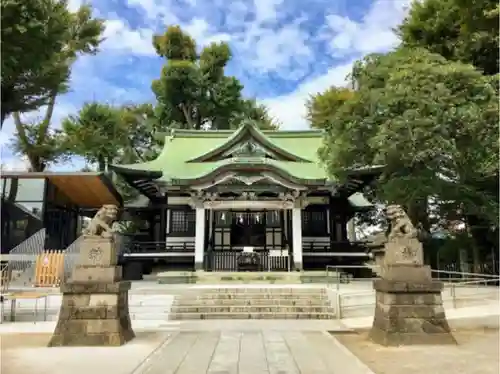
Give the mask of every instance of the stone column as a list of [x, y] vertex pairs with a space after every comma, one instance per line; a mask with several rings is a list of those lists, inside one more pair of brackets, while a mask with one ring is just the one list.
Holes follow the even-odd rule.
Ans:
[[443, 283], [432, 279], [430, 267], [423, 264], [423, 250], [417, 236], [417, 231], [402, 208], [395, 205], [391, 205], [386, 208], [386, 213], [390, 223], [390, 228], [384, 248], [384, 257], [379, 279], [375, 280], [373, 285], [376, 292], [375, 314], [370, 334], [371, 339], [376, 343], [387, 346], [394, 346], [418, 344], [452, 344], [456, 343], [446, 319], [441, 293], [443, 287]]
[[78, 261], [70, 280], [61, 286], [61, 291], [63, 295], [59, 318], [53, 335], [49, 343], [49, 347], [62, 346], [120, 346], [135, 337], [131, 324], [128, 305], [128, 291], [132, 285], [127, 281], [122, 281], [122, 268], [117, 265], [117, 249], [113, 237], [95, 236], [85, 236], [82, 242]]
[[195, 241], [195, 270], [203, 270], [204, 255], [205, 239], [205, 225], [206, 223], [205, 210], [203, 206], [198, 205], [195, 209], [196, 209], [196, 218]]
[[296, 270], [302, 270], [303, 266], [302, 265], [302, 257], [303, 259], [302, 250], [302, 209], [299, 207], [293, 207], [292, 210], [292, 230], [293, 254], [294, 266]]

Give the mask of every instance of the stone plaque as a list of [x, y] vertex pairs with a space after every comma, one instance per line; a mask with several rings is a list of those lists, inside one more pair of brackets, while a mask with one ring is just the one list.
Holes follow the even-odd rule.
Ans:
[[98, 238], [87, 238], [81, 243], [80, 254], [78, 261], [78, 265], [89, 266], [115, 266], [118, 260], [116, 247], [114, 242], [112, 239], [96, 237]]
[[95, 247], [97, 248], [91, 248], [88, 253], [88, 257], [89, 261], [96, 265], [101, 263], [103, 256], [103, 250], [99, 247]]

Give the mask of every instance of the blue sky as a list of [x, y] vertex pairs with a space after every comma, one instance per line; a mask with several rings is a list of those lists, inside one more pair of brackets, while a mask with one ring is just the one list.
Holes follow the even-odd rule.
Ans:
[[[230, 45], [234, 56], [226, 72], [238, 77], [245, 86], [244, 93], [267, 105], [272, 115], [280, 121], [284, 129], [307, 129], [304, 104], [309, 95], [320, 92], [333, 85], [342, 86], [353, 62], [367, 53], [386, 51], [397, 45], [398, 41], [392, 30], [403, 18], [410, 0], [174, 0], [92, 0], [96, 15], [106, 19], [105, 40], [98, 55], [81, 57], [73, 66], [70, 91], [58, 99], [52, 126], [57, 127], [61, 119], [70, 114], [76, 113], [83, 103], [95, 100], [115, 104], [128, 103], [155, 102], [150, 88], [152, 80], [159, 76], [163, 61], [154, 52], [151, 41], [154, 34], [163, 32], [168, 25], [178, 24], [194, 38], [200, 47], [212, 41], [226, 40]], [[0, 139], [2, 146], [2, 164], [9, 169], [24, 169], [26, 164], [19, 156], [13, 155], [6, 145], [13, 134], [13, 122], [9, 118], [4, 125]], [[69, 170], [83, 167], [79, 159], [71, 163], [57, 166], [53, 169]], [[43, 108], [38, 112], [23, 115], [26, 119], [41, 117]], [[76, 10], [83, 0], [70, 0], [70, 7]]]

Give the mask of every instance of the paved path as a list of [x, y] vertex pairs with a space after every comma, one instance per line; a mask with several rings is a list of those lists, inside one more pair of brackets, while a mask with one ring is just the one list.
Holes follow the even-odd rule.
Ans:
[[201, 373], [214, 374], [371, 374], [372, 372], [333, 338], [325, 332], [317, 331], [281, 331], [268, 329], [249, 331], [180, 331], [168, 339], [134, 374], [197, 374]]

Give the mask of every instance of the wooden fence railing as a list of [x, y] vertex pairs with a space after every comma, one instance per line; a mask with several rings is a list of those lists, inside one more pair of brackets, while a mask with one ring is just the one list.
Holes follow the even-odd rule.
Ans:
[[55, 287], [59, 286], [64, 276], [64, 251], [54, 250], [49, 250], [37, 256], [35, 268], [35, 278], [34, 287]]

